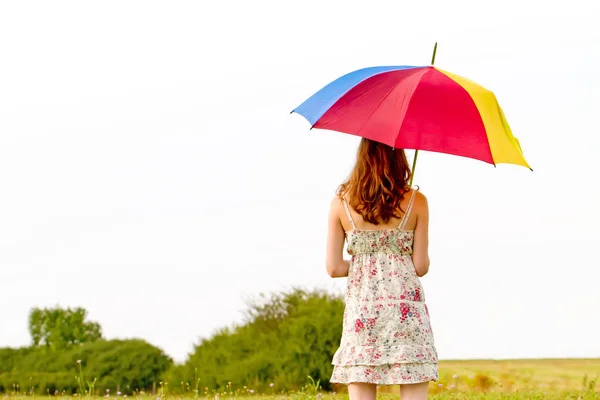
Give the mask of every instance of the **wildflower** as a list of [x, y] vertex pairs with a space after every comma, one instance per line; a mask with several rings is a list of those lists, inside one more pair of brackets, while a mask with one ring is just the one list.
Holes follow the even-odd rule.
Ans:
[[444, 386], [441, 382], [439, 385], [438, 383], [438, 387], [440, 387], [440, 388]]
[[456, 373], [454, 376], [453, 374], [453, 379], [457, 379], [458, 377], [458, 376]]
[[110, 389], [106, 389], [106, 393], [109, 393], [110, 391]]
[[449, 389], [454, 389], [455, 387], [455, 385], [451, 385], [450, 384]]
[[82, 363], [82, 360], [77, 360], [77, 363], [80, 364]]
[[269, 387], [270, 385], [270, 387], [274, 387], [274, 383], [270, 383]]
[[119, 392], [118, 390], [117, 395], [120, 396], [121, 394], [120, 390]]

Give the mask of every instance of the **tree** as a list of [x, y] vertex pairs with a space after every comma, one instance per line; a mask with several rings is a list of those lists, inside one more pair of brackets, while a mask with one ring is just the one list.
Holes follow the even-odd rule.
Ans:
[[66, 309], [57, 307], [55, 308], [33, 308], [30, 313], [29, 318], [29, 330], [33, 341], [33, 345], [39, 347], [44, 346], [54, 348], [62, 348], [92, 342], [102, 338], [101, 327], [97, 322], [90, 321], [86, 321], [87, 316], [87, 312], [84, 308]]

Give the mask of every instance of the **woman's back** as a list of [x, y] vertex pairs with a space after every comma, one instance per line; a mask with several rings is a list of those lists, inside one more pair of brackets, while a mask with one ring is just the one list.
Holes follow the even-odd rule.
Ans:
[[[416, 218], [412, 218], [412, 212], [417, 191], [413, 189], [408, 197], [407, 195], [405, 211], [399, 219], [395, 218], [387, 223], [378, 225], [370, 224], [365, 221], [358, 215], [361, 221], [357, 226], [356, 218], [346, 200], [341, 200], [351, 229], [345, 230], [348, 246], [348, 253], [354, 256], [361, 255], [373, 256], [380, 254], [387, 254], [408, 257], [412, 255], [413, 249], [414, 228], [416, 224]], [[414, 273], [414, 268], [410, 259], [411, 268]], [[353, 262], [357, 260], [354, 257]], [[411, 222], [412, 227], [408, 224]], [[365, 226], [368, 228], [361, 228]]]
[[[333, 199], [331, 207], [331, 216], [342, 227], [344, 238], [347, 242], [349, 254], [353, 254], [375, 245], [375, 241], [385, 241], [388, 245], [386, 252], [400, 251], [406, 253], [406, 247], [410, 246], [410, 253], [416, 274], [420, 277], [427, 273], [429, 266], [428, 243], [428, 206], [426, 197], [418, 190], [413, 189], [405, 192], [395, 213], [399, 217], [392, 217], [388, 221], [376, 224], [365, 220], [349, 203], [347, 196], [341, 197], [337, 196]], [[397, 240], [391, 236], [400, 236], [401, 240]], [[384, 232], [383, 238], [379, 233]], [[355, 235], [358, 231], [361, 235]]]
[[[346, 195], [345, 198], [340, 200], [346, 214], [347, 219], [342, 219], [341, 221], [345, 231], [348, 232], [355, 228], [351, 225], [354, 224], [356, 228], [362, 231], [383, 230], [392, 230], [398, 228], [403, 224], [405, 230], [413, 231], [416, 226], [418, 212], [417, 199], [425, 197], [417, 190], [413, 189], [405, 191], [399, 208], [395, 211], [401, 218], [393, 217], [388, 221], [384, 223], [380, 221], [376, 224], [367, 221], [349, 205], [349, 200]], [[409, 206], [412, 209], [409, 211]]]

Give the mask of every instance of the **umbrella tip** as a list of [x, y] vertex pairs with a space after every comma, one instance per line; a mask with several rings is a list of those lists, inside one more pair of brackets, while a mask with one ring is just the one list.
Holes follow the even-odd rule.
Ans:
[[533, 171], [533, 170], [530, 166], [529, 168], [532, 173]]
[[289, 113], [292, 114], [293, 114], [295, 110], [293, 110]]

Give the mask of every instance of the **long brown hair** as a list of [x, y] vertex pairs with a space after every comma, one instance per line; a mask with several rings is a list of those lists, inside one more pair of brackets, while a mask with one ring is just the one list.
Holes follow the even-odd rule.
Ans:
[[402, 211], [400, 205], [405, 193], [410, 190], [408, 184], [411, 172], [403, 149], [394, 149], [387, 145], [363, 138], [360, 143], [357, 154], [356, 164], [347, 181], [339, 186], [338, 195], [342, 198], [346, 198], [350, 206], [362, 216], [363, 220], [376, 225], [381, 223], [385, 224], [392, 218], [400, 218], [398, 211]]

